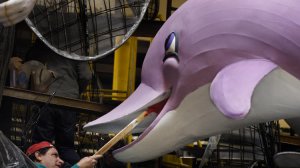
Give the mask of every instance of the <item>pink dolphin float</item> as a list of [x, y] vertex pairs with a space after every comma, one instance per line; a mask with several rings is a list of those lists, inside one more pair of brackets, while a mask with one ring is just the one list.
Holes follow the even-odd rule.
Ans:
[[205, 138], [222, 132], [247, 126], [251, 124], [286, 118], [300, 117], [300, 1], [294, 0], [188, 0], [169, 18], [155, 37], [146, 55], [142, 69], [142, 79], [141, 83], [134, 93], [120, 105], [105, 115], [87, 124], [84, 129], [91, 131], [105, 133], [119, 131], [144, 110], [161, 101], [168, 100], [159, 114], [153, 113], [134, 130], [134, 132], [142, 132], [138, 139], [124, 147], [114, 151], [115, 159], [126, 162], [138, 162], [155, 158], [179, 148], [198, 139]]

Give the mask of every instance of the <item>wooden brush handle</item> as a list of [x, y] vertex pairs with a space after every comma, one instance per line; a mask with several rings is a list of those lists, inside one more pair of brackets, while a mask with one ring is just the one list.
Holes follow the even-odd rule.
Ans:
[[147, 116], [148, 112], [146, 111], [145, 111], [137, 117], [132, 121], [124, 128], [117, 134], [108, 142], [97, 151], [94, 155], [103, 155], [105, 153], [114, 145], [120, 140], [124, 137], [136, 127], [140, 122], [144, 120], [145, 116]]

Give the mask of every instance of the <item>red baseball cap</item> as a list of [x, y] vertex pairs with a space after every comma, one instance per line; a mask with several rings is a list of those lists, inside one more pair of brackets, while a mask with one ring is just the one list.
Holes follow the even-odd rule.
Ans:
[[45, 148], [50, 147], [54, 147], [52, 144], [46, 141], [43, 141], [32, 145], [27, 149], [26, 154], [27, 155], [29, 156], [39, 150]]

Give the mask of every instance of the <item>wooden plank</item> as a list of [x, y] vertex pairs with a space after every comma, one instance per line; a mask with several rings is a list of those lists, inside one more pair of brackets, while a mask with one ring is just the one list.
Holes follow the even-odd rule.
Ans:
[[[50, 102], [50, 104], [66, 107], [72, 108], [76, 108], [78, 110], [86, 110], [94, 112], [102, 113], [104, 114], [108, 112], [114, 108], [113, 106], [106, 105], [77, 99], [65, 98], [67, 97], [54, 96]], [[44, 103], [48, 102], [51, 95], [45, 94], [46, 93], [34, 92], [35, 91], [21, 89], [9, 87], [5, 87], [3, 91], [3, 96], [11, 98], [16, 99], [27, 101], [32, 101]]]
[[300, 146], [300, 137], [295, 136], [281, 135], [280, 136], [280, 142], [283, 143], [284, 143], [292, 145]]

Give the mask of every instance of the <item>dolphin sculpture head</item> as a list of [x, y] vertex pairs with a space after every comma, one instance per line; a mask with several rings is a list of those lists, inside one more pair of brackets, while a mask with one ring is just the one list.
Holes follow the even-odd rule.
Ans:
[[172, 151], [201, 138], [205, 138], [228, 130], [240, 128], [251, 124], [285, 118], [290, 118], [299, 116], [300, 85], [299, 81], [300, 73], [300, 19], [299, 15], [300, 9], [300, 1], [294, 0], [268, 0], [264, 1], [258, 0], [189, 0], [182, 5], [165, 23], [155, 37], [146, 55], [142, 69], [142, 78], [141, 83], [134, 93], [120, 105], [105, 115], [85, 125], [86, 130], [103, 133], [118, 132], [143, 111], [159, 102], [166, 102], [158, 114], [154, 113], [150, 114], [133, 132], [142, 133], [134, 142], [114, 152], [115, 159], [126, 162], [138, 162], [155, 158]]

